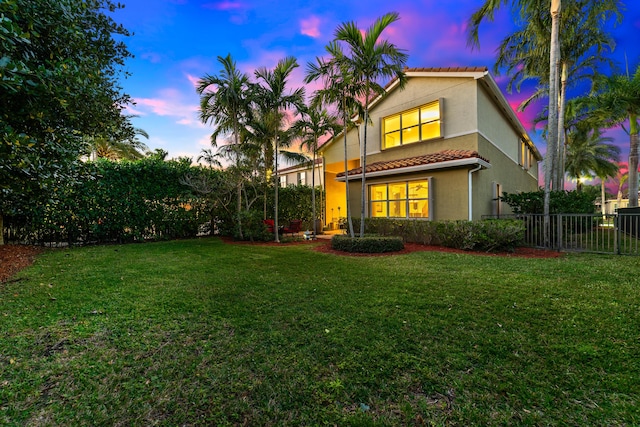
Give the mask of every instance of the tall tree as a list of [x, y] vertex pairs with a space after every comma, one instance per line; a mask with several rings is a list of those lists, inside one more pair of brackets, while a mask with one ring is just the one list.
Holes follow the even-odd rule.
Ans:
[[470, 22], [469, 43], [474, 46], [479, 46], [479, 26], [484, 20], [493, 21], [496, 12], [503, 6], [510, 4], [516, 15], [522, 16], [527, 19], [546, 9], [551, 17], [551, 29], [549, 54], [549, 92], [547, 150], [545, 156], [544, 217], [544, 241], [547, 246], [550, 241], [550, 228], [549, 213], [550, 193], [552, 186], [558, 186], [551, 181], [557, 167], [558, 123], [558, 95], [559, 91], [558, 64], [560, 60], [559, 35], [559, 29], [561, 5], [561, 0], [552, 0], [549, 7], [549, 0], [485, 0], [484, 4], [472, 15]]
[[120, 113], [130, 98], [121, 91], [118, 81], [122, 74], [121, 66], [130, 55], [123, 42], [115, 39], [128, 36], [128, 31], [114, 21], [110, 14], [120, 7], [109, 0], [13, 0], [0, 2], [0, 137], [0, 231], [3, 214], [25, 214], [40, 203], [45, 203], [53, 193], [51, 189], [72, 178], [79, 167], [79, 157], [84, 151], [84, 137], [107, 134], [120, 138], [132, 134], [132, 128], [127, 118]]
[[302, 116], [294, 125], [294, 127], [302, 137], [302, 142], [301, 146], [312, 153], [311, 172], [312, 170], [312, 205], [313, 227], [313, 237], [317, 236], [316, 213], [315, 171], [316, 165], [316, 161], [320, 138], [329, 134], [333, 136], [339, 129], [337, 118], [329, 113], [324, 109], [317, 105], [311, 105], [303, 110]]
[[[576, 0], [564, 4], [560, 20], [560, 80], [558, 104], [558, 130], [557, 171], [553, 179], [557, 184], [556, 188], [563, 189], [565, 138], [566, 132], [564, 122], [568, 88], [586, 82], [592, 83], [602, 65], [612, 66], [611, 61], [604, 56], [606, 50], [613, 50], [615, 43], [613, 39], [605, 30], [604, 25], [614, 17], [618, 22], [621, 18], [619, 11], [622, 7], [619, 0], [604, 0], [597, 2], [590, 0]], [[517, 107], [522, 112], [535, 100], [547, 96], [549, 89], [546, 78], [549, 74], [549, 57], [551, 18], [546, 10], [541, 10], [522, 18], [524, 26], [503, 40], [498, 50], [498, 56], [494, 69], [498, 73], [503, 70], [511, 78], [506, 90], [510, 91], [515, 87], [519, 91], [523, 81], [534, 80], [539, 88]]]
[[627, 121], [629, 122], [630, 147], [628, 165], [629, 181], [629, 207], [638, 207], [638, 116], [640, 112], [640, 64], [633, 75], [626, 74], [616, 75], [602, 79], [598, 86], [597, 91], [591, 96], [590, 100], [596, 114], [601, 116], [609, 126], [622, 125]]
[[380, 38], [383, 32], [387, 27], [400, 19], [396, 12], [386, 14], [379, 18], [368, 28], [363, 33], [355, 22], [347, 22], [340, 25], [335, 32], [335, 39], [347, 45], [347, 54], [343, 56], [346, 68], [355, 80], [363, 82], [364, 93], [363, 101], [364, 119], [364, 132], [362, 144], [362, 172], [360, 236], [364, 236], [365, 222], [366, 194], [367, 131], [369, 120], [369, 106], [375, 95], [384, 95], [386, 91], [379, 81], [393, 78], [399, 81], [400, 87], [404, 87], [406, 79], [403, 69], [409, 56], [394, 44]]
[[276, 184], [274, 190], [274, 203], [275, 207], [274, 218], [275, 241], [279, 243], [278, 220], [278, 151], [279, 145], [288, 143], [289, 139], [283, 132], [289, 123], [285, 123], [286, 110], [292, 108], [296, 110], [303, 108], [305, 91], [303, 87], [291, 91], [287, 88], [291, 74], [298, 65], [295, 57], [286, 57], [278, 62], [273, 71], [262, 66], [254, 72], [258, 82], [255, 88], [255, 100], [264, 116], [268, 118], [269, 126], [269, 142], [274, 148], [274, 175]]
[[602, 179], [602, 188], [607, 177], [614, 176], [618, 169], [617, 163], [618, 157], [620, 151], [618, 147], [612, 144], [613, 138], [602, 136], [600, 130], [591, 128], [587, 122], [582, 122], [585, 123], [579, 126], [568, 134], [568, 143], [566, 169], [569, 176], [577, 180], [577, 191], [581, 191], [582, 187], [582, 183], [581, 178], [594, 175]]
[[[242, 122], [246, 120], [250, 110], [250, 84], [248, 75], [239, 71], [235, 62], [229, 53], [226, 57], [218, 57], [217, 59], [222, 68], [218, 75], [206, 75], [199, 81], [196, 89], [200, 97], [200, 118], [203, 123], [210, 123], [216, 127], [211, 137], [212, 145], [216, 146], [218, 137], [222, 135], [231, 135], [233, 139], [235, 158], [237, 162], [236, 166], [240, 169], [240, 134]], [[237, 212], [236, 216], [239, 239], [243, 240], [242, 219], [242, 190], [243, 182], [240, 178], [241, 174], [237, 174], [236, 187], [236, 204]]]
[[350, 237], [354, 237], [349, 187], [348, 162], [347, 131], [352, 127], [350, 119], [354, 116], [359, 116], [362, 112], [361, 106], [357, 99], [364, 94], [362, 82], [355, 80], [348, 70], [342, 47], [336, 41], [332, 41], [325, 48], [329, 58], [316, 57], [315, 62], [307, 63], [305, 82], [310, 83], [319, 79], [322, 83], [322, 88], [315, 91], [312, 102], [314, 105], [335, 106], [341, 116], [342, 124], [342, 132], [344, 151], [344, 160], [347, 227]]

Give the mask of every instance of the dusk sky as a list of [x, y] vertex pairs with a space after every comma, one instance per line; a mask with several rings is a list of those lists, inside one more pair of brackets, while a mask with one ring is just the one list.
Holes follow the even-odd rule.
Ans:
[[[301, 86], [307, 63], [324, 54], [324, 47], [333, 37], [334, 31], [341, 22], [354, 21], [365, 29], [378, 17], [389, 11], [397, 11], [402, 19], [383, 32], [382, 36], [408, 52], [408, 67], [482, 66], [493, 67], [497, 44], [514, 29], [506, 9], [491, 23], [483, 24], [480, 31], [481, 49], [471, 50], [467, 45], [467, 23], [471, 14], [482, 4], [484, 0], [458, 0], [446, 1], [424, 0], [394, 2], [375, 0], [365, 2], [345, 0], [326, 0], [322, 2], [258, 0], [124, 0], [125, 8], [116, 12], [114, 18], [135, 34], [125, 41], [135, 58], [128, 60], [125, 69], [132, 74], [122, 82], [124, 89], [137, 103], [127, 112], [140, 116], [134, 119], [134, 125], [147, 131], [151, 137], [146, 142], [151, 150], [161, 148], [169, 152], [169, 157], [188, 156], [195, 160], [202, 148], [210, 148], [211, 127], [200, 123], [197, 116], [199, 99], [194, 87], [197, 80], [207, 74], [217, 74], [220, 68], [216, 58], [230, 53], [241, 70], [253, 76], [253, 71], [260, 66], [273, 67], [279, 59], [289, 55], [296, 56], [300, 65], [292, 78], [292, 85]], [[640, 63], [640, 3], [636, 0], [627, 0], [624, 21], [610, 32], [618, 43], [612, 56], [622, 69], [626, 55], [632, 70]], [[532, 128], [530, 120], [537, 112], [532, 109], [518, 115], [540, 151], [544, 153], [544, 142]], [[624, 150], [622, 160], [626, 162], [628, 150], [628, 136], [620, 129], [609, 133]], [[522, 93], [505, 94], [514, 109], [530, 92], [530, 88]], [[492, 74], [501, 88], [505, 88], [508, 76]], [[308, 94], [314, 87], [307, 87]]]

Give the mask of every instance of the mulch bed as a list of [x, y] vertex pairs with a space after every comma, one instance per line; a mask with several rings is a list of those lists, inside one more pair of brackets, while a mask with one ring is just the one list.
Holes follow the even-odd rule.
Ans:
[[12, 276], [16, 273], [32, 264], [37, 254], [42, 253], [42, 248], [33, 246], [19, 245], [0, 245], [0, 283], [7, 281]]
[[392, 252], [371, 254], [367, 253], [349, 253], [332, 249], [330, 241], [326, 240], [306, 241], [302, 240], [298, 240], [285, 243], [265, 242], [257, 242], [235, 241], [232, 238], [223, 238], [224, 242], [230, 244], [252, 245], [259, 246], [280, 246], [306, 244], [315, 244], [314, 250], [324, 253], [328, 253], [345, 256], [363, 257], [382, 256], [405, 254], [421, 251], [434, 251], [450, 253], [471, 254], [475, 255], [501, 257], [540, 258], [555, 258], [562, 257], [563, 253], [559, 252], [525, 247], [516, 248], [515, 252], [502, 252], [494, 253], [475, 251], [467, 251], [439, 246], [428, 245], [424, 245], [413, 243], [404, 243], [404, 250]]

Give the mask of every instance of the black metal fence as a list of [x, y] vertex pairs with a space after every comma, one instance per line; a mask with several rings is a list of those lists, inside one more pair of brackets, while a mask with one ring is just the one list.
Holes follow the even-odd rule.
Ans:
[[557, 214], [549, 215], [549, 233], [545, 237], [545, 216], [541, 214], [502, 215], [498, 217], [485, 217], [497, 219], [517, 219], [523, 221], [525, 226], [525, 242], [528, 246], [561, 251], [586, 252], [627, 255], [640, 255], [640, 213], [631, 212], [619, 213], [607, 215], [597, 214]]

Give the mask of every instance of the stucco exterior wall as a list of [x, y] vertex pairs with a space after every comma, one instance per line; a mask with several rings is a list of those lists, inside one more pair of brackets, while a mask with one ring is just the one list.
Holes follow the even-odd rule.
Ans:
[[477, 92], [478, 96], [478, 132], [502, 151], [514, 162], [518, 163], [519, 144], [521, 140], [520, 136], [511, 125], [504, 117], [501, 111], [483, 88], [480, 85]]
[[[533, 191], [538, 188], [538, 165], [535, 160], [528, 171], [518, 164], [521, 135], [517, 126], [509, 120], [502, 109], [506, 108], [483, 80], [477, 80], [473, 77], [417, 77], [410, 77], [405, 90], [393, 89], [386, 98], [376, 102], [370, 113], [372, 125], [367, 127], [367, 164], [400, 159], [449, 150], [474, 150], [491, 164], [490, 168], [472, 173], [472, 219], [476, 220], [494, 212], [494, 201], [495, 183], [500, 184], [502, 192]], [[367, 177], [367, 184], [413, 179], [432, 178], [430, 191], [432, 220], [465, 220], [469, 218], [469, 171], [474, 165], [443, 170], [432, 170], [408, 174]], [[382, 150], [383, 118], [438, 100], [441, 104], [442, 137]], [[338, 138], [322, 150], [325, 161], [325, 178], [327, 194], [327, 220], [331, 220], [331, 207], [337, 217], [337, 206], [341, 207], [340, 216], [346, 217], [346, 198], [344, 182], [335, 182], [336, 174], [344, 171], [344, 150], [342, 136]], [[365, 135], [361, 126], [348, 131], [348, 155], [350, 160], [349, 169], [360, 166], [360, 143]], [[355, 177], [350, 180], [349, 195], [353, 217], [360, 217], [361, 178]], [[509, 213], [508, 205], [502, 204], [502, 213]], [[367, 205], [365, 213], [369, 216]]]
[[[382, 119], [390, 115], [442, 99], [442, 134], [444, 138], [475, 132], [478, 118], [475, 112], [477, 102], [476, 97], [476, 82], [473, 78], [411, 77], [404, 90], [395, 89], [386, 97], [378, 103], [370, 114], [373, 126], [369, 126], [367, 132], [367, 151], [369, 155], [384, 152], [401, 151], [402, 147], [397, 147], [387, 150], [382, 150]], [[439, 140], [435, 139], [428, 142], [434, 143]], [[408, 149], [411, 144], [403, 147]], [[434, 151], [438, 151], [434, 145]]]

